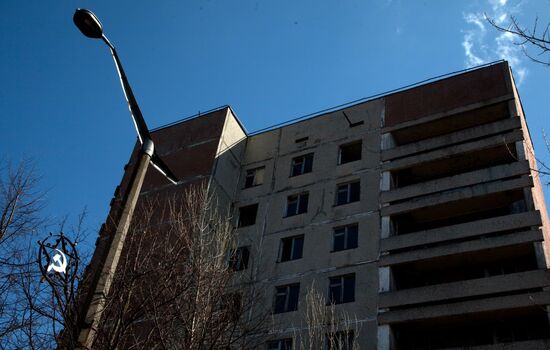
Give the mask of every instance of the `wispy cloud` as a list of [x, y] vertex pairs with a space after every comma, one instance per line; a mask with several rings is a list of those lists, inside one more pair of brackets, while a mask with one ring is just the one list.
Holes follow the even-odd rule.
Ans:
[[513, 6], [506, 0], [487, 0], [486, 5], [487, 6], [462, 14], [467, 27], [462, 31], [463, 35], [462, 46], [464, 50], [465, 60], [466, 66], [470, 67], [493, 61], [500, 59], [508, 60], [513, 69], [519, 84], [523, 82], [527, 75], [528, 71], [524, 64], [524, 57], [520, 46], [515, 44], [515, 39], [512, 34], [500, 32], [493, 28], [487, 21], [486, 17], [491, 18], [496, 24], [505, 26], [511, 15], [520, 11], [521, 2]]

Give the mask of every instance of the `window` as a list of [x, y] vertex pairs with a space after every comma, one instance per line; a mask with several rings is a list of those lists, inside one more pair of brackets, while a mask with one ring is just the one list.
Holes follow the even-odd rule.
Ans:
[[292, 350], [292, 339], [281, 339], [279, 340], [271, 341], [267, 343], [267, 350]]
[[349, 144], [341, 145], [339, 149], [339, 153], [338, 164], [343, 164], [362, 159], [361, 158], [362, 141], [357, 141]]
[[250, 169], [246, 171], [245, 183], [244, 188], [248, 188], [260, 185], [263, 183], [264, 179], [264, 173], [265, 167], [260, 167], [258, 168]]
[[292, 216], [308, 212], [307, 211], [308, 203], [308, 192], [300, 194], [287, 197], [287, 205], [286, 216]]
[[221, 317], [225, 316], [224, 320], [225, 319], [229, 320], [233, 322], [237, 321], [243, 314], [242, 300], [242, 296], [238, 293], [234, 293], [230, 293], [221, 295], [219, 299], [219, 312]]
[[299, 259], [302, 258], [303, 247], [304, 241], [304, 235], [289, 237], [281, 240], [280, 248], [279, 261], [282, 262]]
[[329, 303], [338, 304], [352, 302], [354, 301], [355, 291], [355, 274], [350, 274], [348, 275], [338, 276], [329, 278]]
[[333, 245], [332, 250], [333, 252], [350, 249], [357, 248], [358, 244], [358, 226], [359, 225], [355, 224], [339, 227], [334, 228], [333, 233]]
[[229, 267], [235, 271], [239, 271], [247, 269], [250, 255], [250, 251], [249, 247], [244, 246], [238, 248], [234, 250], [230, 253], [229, 262]]
[[310, 154], [303, 155], [292, 159], [291, 168], [291, 177], [300, 175], [311, 172], [312, 171], [313, 153], [308, 153]]
[[354, 350], [354, 333], [352, 329], [348, 331], [343, 331], [327, 334], [325, 338], [325, 350]]
[[238, 227], [243, 227], [253, 225], [255, 224], [257, 211], [258, 207], [258, 203], [246, 206], [244, 206], [239, 208], [239, 218]]
[[336, 201], [336, 205], [341, 205], [353, 202], [360, 201], [360, 182], [358, 181], [338, 185], [337, 188]]
[[298, 309], [299, 284], [288, 285], [280, 286], [276, 287], [276, 291], [274, 305], [274, 314], [287, 312], [294, 311]]

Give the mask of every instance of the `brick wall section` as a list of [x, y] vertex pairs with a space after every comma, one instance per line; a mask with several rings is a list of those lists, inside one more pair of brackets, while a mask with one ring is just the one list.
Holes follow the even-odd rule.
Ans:
[[[140, 199], [137, 204], [135, 215], [139, 215], [140, 203], [145, 192], [149, 196], [155, 195], [160, 200], [183, 194], [189, 185], [207, 181], [212, 174], [213, 166], [224, 123], [227, 113], [227, 107], [206, 115], [158, 130], [152, 133], [153, 138], [157, 152], [178, 178], [185, 183], [175, 187], [158, 172], [153, 166], [149, 166], [143, 185]], [[116, 228], [116, 224], [120, 215], [120, 201], [126, 191], [137, 157], [140, 144], [136, 143], [129, 161], [124, 173], [119, 190], [115, 193], [107, 219], [99, 232], [95, 251], [86, 271], [83, 290], [89, 288], [89, 284], [104, 259]], [[81, 303], [88, 303], [90, 297], [80, 291]]]
[[506, 87], [507, 63], [503, 63], [494, 65], [455, 76], [386, 96], [385, 126], [392, 126], [429, 115], [447, 111], [452, 109], [511, 93]]

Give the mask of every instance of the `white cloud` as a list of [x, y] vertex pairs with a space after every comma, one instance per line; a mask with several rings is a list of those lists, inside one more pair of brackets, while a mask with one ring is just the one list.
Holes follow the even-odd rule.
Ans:
[[464, 18], [467, 23], [476, 25], [480, 31], [485, 32], [485, 22], [486, 20], [484, 15], [479, 13], [469, 13], [464, 15]]
[[467, 65], [469, 66], [473, 66], [480, 65], [484, 63], [483, 59], [482, 59], [474, 54], [472, 50], [473, 46], [474, 46], [473, 41], [473, 34], [471, 33], [466, 33], [463, 40], [462, 45], [465, 51], [465, 53], [467, 60]]
[[462, 46], [464, 50], [465, 59], [465, 63], [467, 67], [475, 66], [497, 60], [504, 59], [508, 61], [513, 69], [519, 85], [523, 82], [529, 71], [524, 66], [525, 59], [521, 47], [515, 44], [515, 39], [512, 34], [500, 32], [493, 28], [486, 20], [486, 16], [494, 20], [497, 25], [506, 25], [507, 19], [519, 10], [521, 3], [519, 3], [514, 6], [510, 5], [507, 0], [487, 0], [485, 8], [480, 8], [475, 11], [471, 11], [463, 14], [463, 17], [466, 24], [466, 28], [462, 30], [463, 34]]
[[502, 7], [506, 6], [507, 2], [507, 0], [489, 0], [489, 2], [494, 11]]

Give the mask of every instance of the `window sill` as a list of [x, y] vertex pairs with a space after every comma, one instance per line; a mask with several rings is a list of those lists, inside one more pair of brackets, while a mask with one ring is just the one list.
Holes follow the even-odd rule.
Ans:
[[257, 184], [252, 186], [246, 187], [241, 188], [244, 190], [245, 190], [247, 189], [259, 187], [263, 185], [263, 183], [259, 184]]
[[289, 178], [293, 178], [298, 177], [304, 175], [310, 174], [313, 172], [311, 171], [309, 172], [307, 172], [299, 174], [294, 175], [290, 175]]
[[353, 201], [339, 204], [334, 204], [333, 207], [343, 206], [348, 204], [357, 203], [361, 201], [359, 200], [355, 200], [357, 201]]
[[331, 302], [327, 302], [326, 305], [326, 306], [339, 305], [343, 304], [352, 303], [356, 301], [354, 300], [350, 300], [352, 301], [344, 301], [335, 303]]
[[272, 312], [273, 315], [283, 314], [291, 312], [294, 312], [298, 310], [287, 310], [289, 311], [276, 312]]
[[283, 261], [279, 260], [276, 261], [277, 264], [291, 262], [301, 260], [304, 258], [302, 257], [300, 258], [292, 259]]
[[351, 248], [347, 248], [339, 250], [331, 250], [330, 253], [335, 253], [340, 252], [347, 251], [359, 248], [357, 247], [353, 247]]
[[304, 214], [308, 213], [306, 212], [302, 213], [300, 213], [289, 215], [283, 216], [283, 218], [286, 218], [298, 216]]
[[348, 164], [360, 161], [362, 159], [358, 159], [356, 160], [350, 161], [343, 163], [338, 163], [337, 166]]

